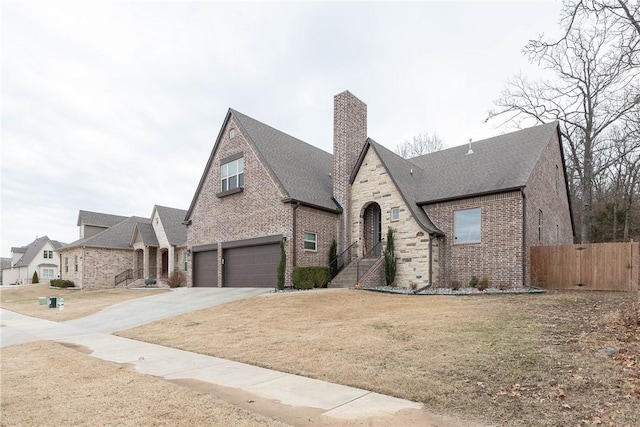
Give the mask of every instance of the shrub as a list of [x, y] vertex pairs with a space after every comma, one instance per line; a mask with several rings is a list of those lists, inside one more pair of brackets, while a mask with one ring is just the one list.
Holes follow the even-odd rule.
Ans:
[[469, 282], [469, 286], [473, 288], [475, 288], [478, 286], [479, 280], [477, 276], [472, 276]]
[[32, 283], [34, 284], [38, 284], [39, 282], [39, 278], [37, 272], [38, 271], [34, 271], [32, 278]]
[[489, 281], [488, 277], [484, 276], [479, 282], [478, 285], [478, 289], [481, 291], [483, 291], [489, 287]]
[[337, 243], [335, 239], [334, 238], [330, 247], [328, 258], [328, 261], [330, 270], [330, 274], [333, 279], [337, 273], [338, 266], [337, 253]]
[[284, 240], [280, 241], [280, 254], [281, 254], [279, 263], [277, 271], [277, 286], [280, 290], [284, 289], [285, 282], [286, 264], [286, 254]]
[[166, 282], [169, 287], [172, 288], [183, 286], [186, 284], [186, 274], [180, 269], [175, 269], [169, 276]]
[[145, 285], [148, 286], [156, 284], [156, 279], [152, 278], [148, 278], [144, 280]]
[[460, 281], [456, 280], [452, 280], [450, 283], [450, 288], [453, 290], [458, 290], [461, 288], [461, 284]]
[[50, 281], [50, 286], [60, 288], [66, 288], [75, 287], [75, 285], [73, 281], [60, 279], [55, 279]]
[[330, 271], [329, 267], [317, 266], [312, 266], [310, 267], [295, 267], [293, 271], [293, 286], [297, 289], [325, 288], [330, 280]]
[[395, 281], [396, 274], [397, 268], [397, 261], [395, 256], [394, 245], [394, 230], [389, 226], [387, 234], [387, 243], [384, 252], [385, 276], [386, 285], [391, 286]]

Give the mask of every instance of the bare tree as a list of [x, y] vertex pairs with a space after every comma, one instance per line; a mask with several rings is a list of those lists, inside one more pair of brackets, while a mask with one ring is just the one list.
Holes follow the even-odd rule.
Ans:
[[610, 21], [596, 17], [594, 25], [582, 28], [573, 21], [562, 39], [553, 43], [533, 39], [525, 48], [525, 53], [551, 74], [552, 79], [531, 81], [522, 76], [518, 76], [508, 82], [499, 99], [495, 102], [497, 109], [489, 112], [489, 119], [499, 116], [506, 117], [506, 121], [519, 125], [532, 121], [543, 123], [556, 120], [560, 122], [562, 135], [568, 151], [569, 173], [577, 181], [571, 186], [575, 189], [574, 198], [578, 200], [579, 238], [581, 242], [589, 242], [593, 215], [593, 187], [595, 178], [613, 164], [616, 160], [605, 137], [605, 131], [628, 114], [640, 101], [640, 69], [635, 66], [639, 51], [627, 48], [628, 37], [613, 28]]
[[431, 134], [427, 133], [423, 134], [422, 133], [413, 137], [413, 141], [404, 140], [404, 143], [398, 145], [394, 151], [403, 158], [410, 158], [419, 156], [441, 150], [445, 148], [445, 144], [436, 133]]

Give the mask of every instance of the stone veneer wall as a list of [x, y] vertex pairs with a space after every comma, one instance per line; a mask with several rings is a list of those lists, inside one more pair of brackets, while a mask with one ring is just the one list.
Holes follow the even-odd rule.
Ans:
[[[440, 244], [439, 263], [441, 269], [439, 286], [450, 286], [452, 280], [458, 280], [464, 287], [474, 275], [480, 278], [487, 275], [491, 285], [520, 286], [523, 281], [523, 216], [522, 194], [518, 191], [509, 192], [438, 203], [424, 206], [425, 211], [432, 221], [446, 236], [438, 239]], [[454, 211], [471, 208], [481, 208], [481, 243], [453, 244]]]
[[350, 224], [352, 219], [347, 216], [351, 213], [350, 204], [350, 190], [349, 183], [351, 174], [367, 139], [367, 105], [346, 90], [334, 97], [334, 134], [333, 157], [333, 196], [343, 208], [343, 213], [339, 219], [338, 232], [338, 254], [346, 249], [354, 239], [350, 234]]
[[[398, 261], [396, 280], [398, 286], [409, 287], [411, 282], [415, 282], [419, 288], [429, 283], [429, 235], [414, 219], [405, 203], [375, 151], [370, 147], [365, 156], [351, 188], [352, 199], [351, 206], [351, 234], [359, 240], [358, 253], [362, 257], [362, 246], [365, 230], [365, 222], [362, 216], [367, 206], [375, 201], [381, 207], [382, 237], [386, 240], [387, 227], [392, 227], [395, 231], [395, 250]], [[399, 220], [391, 222], [390, 216], [392, 207], [399, 207]], [[434, 262], [433, 266], [434, 280], [438, 273], [438, 264]]]
[[[296, 266], [328, 266], [329, 258], [329, 252], [332, 242], [336, 237], [338, 215], [328, 212], [304, 206], [301, 206], [296, 209], [296, 230], [295, 234], [296, 256]], [[313, 232], [317, 234], [317, 251], [304, 250], [304, 236], [305, 232]]]
[[[223, 268], [221, 261], [223, 253], [221, 246], [223, 242], [233, 241], [281, 234], [287, 238], [286, 249], [287, 254], [286, 285], [290, 286], [292, 267], [291, 246], [293, 205], [281, 203], [283, 195], [268, 171], [231, 116], [223, 131], [211, 167], [205, 173], [205, 180], [195, 203], [191, 217], [192, 223], [187, 228], [189, 247], [214, 243], [218, 244], [218, 282], [221, 286]], [[220, 160], [242, 151], [244, 158], [244, 191], [219, 198], [215, 195], [221, 191], [220, 170]], [[192, 287], [192, 263], [189, 261], [188, 284]], [[235, 136], [230, 139], [229, 130], [235, 129]], [[191, 254], [190, 261], [194, 258]]]

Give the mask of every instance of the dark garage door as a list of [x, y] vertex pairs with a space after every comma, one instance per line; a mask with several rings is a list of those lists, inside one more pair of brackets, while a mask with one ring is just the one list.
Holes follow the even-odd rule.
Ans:
[[193, 283], [193, 287], [217, 287], [218, 263], [217, 250], [212, 251], [194, 252], [193, 255], [193, 274], [194, 272]]
[[279, 244], [268, 244], [264, 245], [225, 249], [224, 254], [224, 286], [231, 287], [275, 287], [277, 283], [277, 269], [280, 259], [280, 249]]

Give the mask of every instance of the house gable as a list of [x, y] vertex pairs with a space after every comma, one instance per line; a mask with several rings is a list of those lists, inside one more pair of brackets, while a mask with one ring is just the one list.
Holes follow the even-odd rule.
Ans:
[[[351, 234], [359, 243], [358, 255], [362, 256], [373, 249], [367, 236], [373, 232], [366, 208], [375, 203], [380, 206], [381, 231], [384, 239], [389, 226], [395, 230], [395, 250], [398, 261], [396, 283], [400, 286], [408, 286], [412, 281], [421, 287], [429, 283], [430, 270], [433, 274], [433, 280], [437, 280], [437, 272], [430, 267], [429, 250], [430, 235], [416, 219], [411, 209], [394, 181], [391, 177], [385, 164], [372, 144], [368, 143], [365, 147], [351, 183]], [[392, 209], [397, 209], [398, 215], [397, 219], [392, 218]]]

